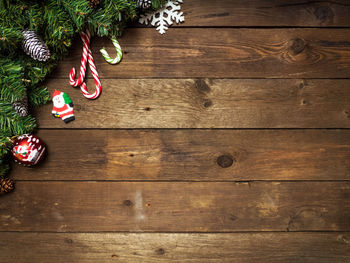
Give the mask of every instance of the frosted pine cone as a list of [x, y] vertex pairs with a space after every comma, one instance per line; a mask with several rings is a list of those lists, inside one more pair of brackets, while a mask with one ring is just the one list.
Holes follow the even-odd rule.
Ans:
[[24, 99], [17, 101], [13, 103], [12, 102], [12, 107], [14, 108], [18, 115], [23, 117], [28, 115], [28, 101], [26, 96]]
[[139, 8], [143, 9], [147, 9], [151, 7], [152, 3], [152, 0], [137, 0], [137, 4]]
[[23, 48], [26, 54], [31, 56], [34, 59], [40, 61], [47, 61], [50, 57], [50, 52], [47, 46], [39, 37], [34, 31], [33, 31], [26, 30], [22, 32], [24, 37], [23, 42]]

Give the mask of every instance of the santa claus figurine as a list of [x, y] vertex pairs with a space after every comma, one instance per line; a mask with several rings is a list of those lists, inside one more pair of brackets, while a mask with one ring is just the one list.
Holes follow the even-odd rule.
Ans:
[[55, 90], [53, 94], [53, 98], [52, 99], [53, 103], [53, 107], [52, 112], [53, 116], [60, 118], [66, 123], [75, 120], [75, 119], [72, 100], [70, 98], [66, 93]]

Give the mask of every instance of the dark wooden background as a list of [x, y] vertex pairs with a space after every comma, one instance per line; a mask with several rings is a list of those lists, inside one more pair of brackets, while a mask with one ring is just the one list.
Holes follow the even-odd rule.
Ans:
[[[121, 64], [113, 66], [106, 63], [98, 51], [104, 45], [111, 54], [114, 48], [108, 39], [93, 39], [93, 52], [102, 81], [103, 93], [95, 102], [87, 100], [68, 84], [68, 73], [72, 66], [78, 67], [81, 59], [81, 43], [78, 38], [69, 57], [62, 62], [47, 84], [51, 92], [55, 89], [67, 92], [75, 103], [76, 121], [67, 125], [51, 116], [51, 104], [40, 108], [36, 113], [40, 128], [37, 133], [48, 145], [49, 156], [37, 168], [25, 168], [14, 165], [12, 175], [17, 181], [15, 192], [1, 197], [0, 208], [0, 263], [25, 262], [199, 262], [350, 262], [350, 1], [253, 0], [245, 1], [227, 0], [215, 1], [185, 0], [183, 8], [187, 22], [171, 28], [163, 37], [153, 28], [145, 28], [135, 25], [128, 29], [120, 40], [125, 55]], [[93, 87], [93, 81], [89, 78], [88, 87]]]

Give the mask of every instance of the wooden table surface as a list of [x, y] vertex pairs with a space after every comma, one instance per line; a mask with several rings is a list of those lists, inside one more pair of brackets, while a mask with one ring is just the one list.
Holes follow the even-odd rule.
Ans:
[[[163, 37], [153, 29], [132, 25], [119, 40], [124, 52], [122, 64], [112, 66], [106, 63], [98, 51], [103, 46], [113, 53], [112, 42], [107, 39], [93, 39], [93, 52], [102, 81], [103, 93], [96, 101], [87, 101], [78, 89], [70, 88], [67, 75], [72, 66], [78, 67], [81, 59], [81, 41], [77, 39], [69, 55], [51, 76], [47, 83], [49, 90], [59, 89], [68, 93], [73, 100], [76, 120], [67, 125], [50, 114], [52, 105], [43, 106], [35, 112], [39, 125], [38, 135], [47, 143], [49, 153], [45, 161], [35, 168], [25, 168], [13, 164], [12, 176], [17, 182], [15, 192], [0, 197], [0, 263], [28, 262], [32, 263], [51, 262], [73, 263], [102, 262], [269, 262], [350, 262], [350, 3], [346, 0], [329, 1], [273, 0], [227, 0], [215, 1], [186, 0], [182, 6], [187, 22], [170, 28]], [[87, 85], [93, 88], [91, 73]]]

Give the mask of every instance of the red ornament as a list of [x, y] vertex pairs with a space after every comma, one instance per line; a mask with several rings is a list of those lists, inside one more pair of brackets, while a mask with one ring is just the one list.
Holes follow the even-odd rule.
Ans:
[[37, 164], [43, 157], [46, 149], [45, 145], [41, 139], [34, 135], [26, 134], [25, 134], [16, 138], [13, 142], [13, 146], [12, 153], [14, 157], [15, 161], [26, 166], [29, 166]]

